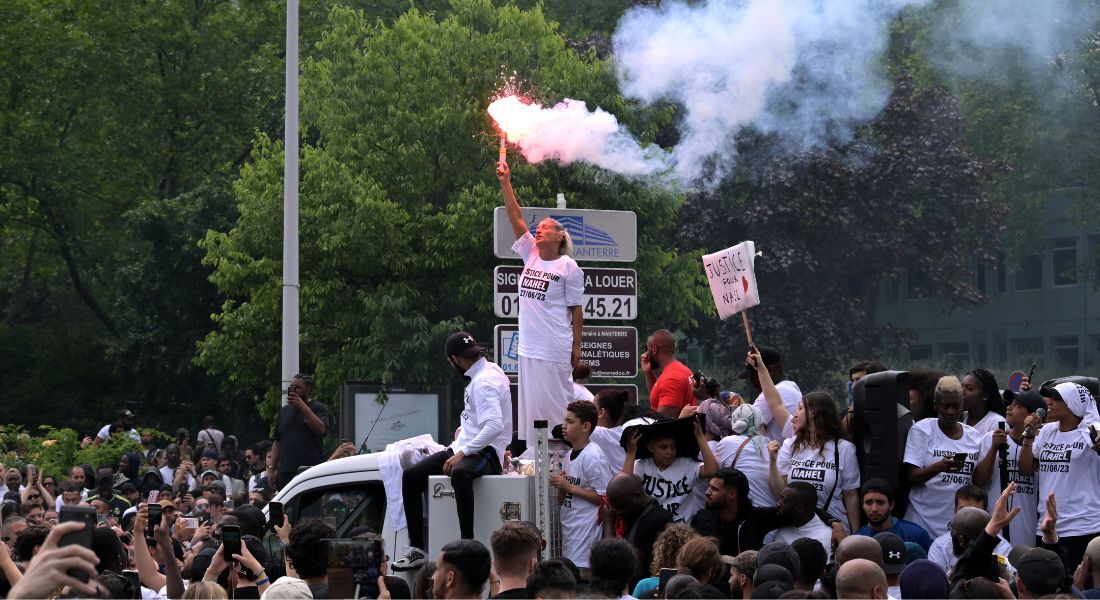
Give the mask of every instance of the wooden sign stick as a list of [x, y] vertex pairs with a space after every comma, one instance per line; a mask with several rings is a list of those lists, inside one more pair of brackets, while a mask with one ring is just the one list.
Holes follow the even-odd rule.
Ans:
[[757, 352], [757, 349], [753, 341], [749, 321], [747, 315], [747, 309], [741, 311], [740, 315], [741, 314], [745, 330], [746, 335], [750, 348], [753, 352]]

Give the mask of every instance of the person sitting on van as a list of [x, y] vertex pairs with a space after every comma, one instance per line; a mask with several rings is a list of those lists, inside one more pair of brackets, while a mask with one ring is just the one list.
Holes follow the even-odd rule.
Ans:
[[484, 349], [468, 332], [456, 332], [445, 343], [445, 353], [452, 366], [462, 375], [471, 379], [464, 392], [464, 409], [461, 415], [461, 427], [456, 439], [449, 447], [418, 462], [403, 473], [402, 482], [403, 505], [407, 519], [409, 546], [404, 555], [392, 565], [398, 571], [417, 569], [426, 562], [423, 510], [423, 492], [427, 489], [430, 475], [449, 475], [454, 491], [462, 540], [472, 540], [474, 536], [473, 518], [474, 514], [473, 480], [486, 474], [501, 475], [505, 445], [509, 443], [512, 433], [510, 381], [501, 368], [483, 357]]

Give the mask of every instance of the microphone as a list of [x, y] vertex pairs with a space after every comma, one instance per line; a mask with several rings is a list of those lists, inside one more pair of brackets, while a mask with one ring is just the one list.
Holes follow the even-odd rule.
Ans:
[[[1047, 412], [1046, 408], [1040, 408], [1035, 411], [1035, 414], [1039, 417], [1041, 421], [1045, 419]], [[1033, 429], [1030, 425], [1024, 428], [1023, 436], [1031, 436], [1033, 433]]]

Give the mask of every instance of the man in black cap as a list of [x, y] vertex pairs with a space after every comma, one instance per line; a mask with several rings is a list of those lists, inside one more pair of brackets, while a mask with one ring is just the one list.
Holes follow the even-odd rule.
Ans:
[[273, 462], [276, 466], [277, 487], [281, 489], [296, 475], [300, 468], [316, 465], [325, 461], [322, 444], [329, 425], [328, 407], [312, 398], [314, 390], [313, 380], [306, 374], [297, 374], [292, 379], [287, 391], [287, 404], [281, 408], [278, 414], [271, 452]]
[[1040, 598], [1047, 595], [1058, 593], [1065, 580], [1065, 569], [1062, 561], [1056, 553], [1042, 548], [1030, 548], [1022, 549], [1018, 548], [1009, 556], [1017, 561], [1014, 564], [1017, 576], [1016, 581], [1019, 598], [1024, 599]]
[[1025, 421], [1029, 415], [1039, 410], [1046, 412], [1046, 403], [1038, 391], [1030, 390], [1017, 393], [1006, 389], [1003, 394], [1005, 405], [1005, 421], [1009, 430], [993, 430], [982, 437], [979, 448], [979, 460], [973, 475], [973, 484], [983, 488], [989, 498], [997, 498], [1008, 483], [1013, 481], [1017, 482], [1017, 493], [1013, 500], [1014, 504], [1021, 507], [1021, 512], [1002, 533], [1010, 543], [1021, 543], [1033, 541], [1037, 525], [1038, 491], [1035, 474], [1020, 473], [1018, 465], [1025, 434], [1031, 435], [1035, 432], [1027, 432]]
[[888, 532], [882, 532], [875, 535], [874, 539], [878, 542], [882, 549], [883, 570], [886, 576], [888, 585], [887, 596], [893, 598], [901, 598], [900, 583], [900, 576], [906, 565], [906, 550], [905, 543], [898, 535]]
[[409, 547], [403, 557], [393, 563], [394, 570], [418, 569], [426, 560], [422, 497], [432, 475], [449, 475], [453, 486], [462, 539], [473, 539], [473, 480], [487, 474], [501, 474], [505, 446], [511, 441], [512, 431], [510, 382], [500, 367], [484, 358], [484, 350], [468, 332], [456, 332], [445, 343], [445, 354], [452, 367], [462, 375], [471, 379], [464, 392], [464, 407], [460, 421], [461, 425], [455, 440], [447, 449], [426, 458], [405, 470], [402, 480], [403, 501], [408, 527]]
[[[797, 383], [786, 378], [780, 353], [773, 347], [760, 346], [757, 354], [751, 350], [746, 364], [738, 375], [738, 379], [747, 379], [756, 390], [763, 390], [758, 371], [752, 361], [760, 360], [778, 391], [787, 410], [792, 417], [796, 412], [803, 395]], [[762, 391], [753, 403], [761, 415], [761, 431], [768, 439], [781, 441], [793, 434], [793, 429], [784, 427], [788, 424], [774, 418]]]
[[87, 501], [89, 504], [98, 499], [106, 504], [109, 514], [116, 519], [120, 519], [123, 512], [131, 507], [130, 502], [118, 495], [114, 494], [115, 476], [109, 469], [102, 469], [97, 472], [96, 479], [96, 495], [89, 495]]

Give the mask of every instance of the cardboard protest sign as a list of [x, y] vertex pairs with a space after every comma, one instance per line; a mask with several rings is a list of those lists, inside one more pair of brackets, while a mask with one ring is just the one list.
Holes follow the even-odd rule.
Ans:
[[725, 319], [746, 309], [760, 304], [760, 300], [753, 267], [755, 249], [753, 241], [746, 241], [721, 251], [703, 256], [703, 263], [715, 304], [721, 319]]

